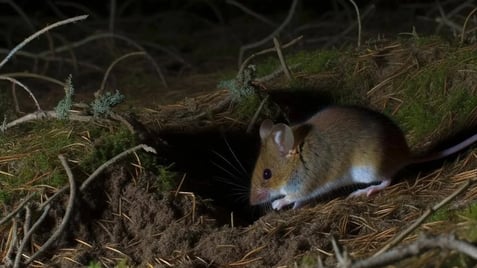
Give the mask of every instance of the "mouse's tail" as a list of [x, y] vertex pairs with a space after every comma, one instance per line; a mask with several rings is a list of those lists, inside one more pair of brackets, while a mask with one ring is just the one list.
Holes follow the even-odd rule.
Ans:
[[414, 164], [420, 163], [427, 162], [440, 159], [448, 156], [458, 152], [462, 150], [476, 142], [477, 142], [477, 134], [474, 134], [474, 135], [457, 144], [453, 146], [443, 150], [435, 153], [431, 153], [423, 156], [415, 157], [412, 162]]

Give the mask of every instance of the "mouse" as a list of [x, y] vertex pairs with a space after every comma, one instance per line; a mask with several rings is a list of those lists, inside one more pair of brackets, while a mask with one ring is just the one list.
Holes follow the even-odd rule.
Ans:
[[449, 148], [439, 152], [417, 155], [410, 150], [404, 134], [400, 127], [386, 115], [368, 108], [353, 106], [341, 106], [337, 105], [324, 108], [304, 122], [292, 126], [282, 123], [275, 124], [267, 118], [260, 124], [259, 133], [261, 142], [260, 149], [252, 174], [249, 201], [252, 206], [271, 202], [272, 208], [276, 210], [289, 206], [295, 209], [320, 196], [343, 187], [366, 183], [368, 187], [354, 191], [349, 196], [353, 197], [363, 195], [370, 196], [384, 189], [391, 184], [392, 176], [408, 165], [436, 160], [453, 154], [473, 144], [477, 139], [476, 134]]

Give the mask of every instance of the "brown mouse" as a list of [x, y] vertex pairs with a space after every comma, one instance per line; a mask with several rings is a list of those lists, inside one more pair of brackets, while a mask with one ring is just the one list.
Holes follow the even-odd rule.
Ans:
[[303, 123], [291, 126], [282, 123], [274, 124], [270, 120], [266, 120], [260, 125], [261, 148], [252, 176], [250, 198], [251, 206], [272, 201], [272, 208], [278, 210], [293, 203], [293, 208], [297, 208], [314, 198], [345, 186], [362, 183], [371, 185], [366, 188], [355, 191], [350, 196], [369, 195], [384, 189], [391, 183], [391, 177], [399, 170], [410, 164], [435, 160], [452, 154], [468, 146], [477, 141], [477, 134], [452, 147], [440, 152], [421, 157], [412, 154], [402, 131], [391, 119], [380, 113], [364, 108], [349, 106], [331, 106], [319, 112]]

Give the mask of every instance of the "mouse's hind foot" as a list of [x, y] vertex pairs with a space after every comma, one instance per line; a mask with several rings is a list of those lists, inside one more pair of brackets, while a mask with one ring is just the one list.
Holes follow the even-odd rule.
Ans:
[[368, 197], [382, 190], [391, 184], [391, 180], [389, 179], [383, 179], [380, 184], [375, 185], [371, 185], [365, 188], [357, 190], [353, 192], [349, 195], [349, 198], [356, 197], [360, 196], [365, 195]]

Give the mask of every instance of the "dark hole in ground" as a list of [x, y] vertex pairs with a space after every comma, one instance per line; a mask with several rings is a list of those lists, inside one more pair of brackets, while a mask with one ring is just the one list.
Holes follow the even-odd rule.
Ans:
[[253, 222], [262, 214], [259, 208], [250, 206], [248, 202], [250, 178], [258, 152], [259, 142], [257, 135], [247, 135], [245, 131], [223, 132], [217, 130], [191, 134], [166, 134], [161, 137], [171, 145], [172, 156], [170, 160], [175, 163], [174, 168], [179, 171], [187, 173], [186, 178], [181, 188], [182, 191], [190, 191], [205, 199], [211, 199], [214, 206], [217, 210], [216, 220], [221, 224], [230, 224], [232, 211], [234, 215], [234, 225], [239, 226], [247, 225]]

